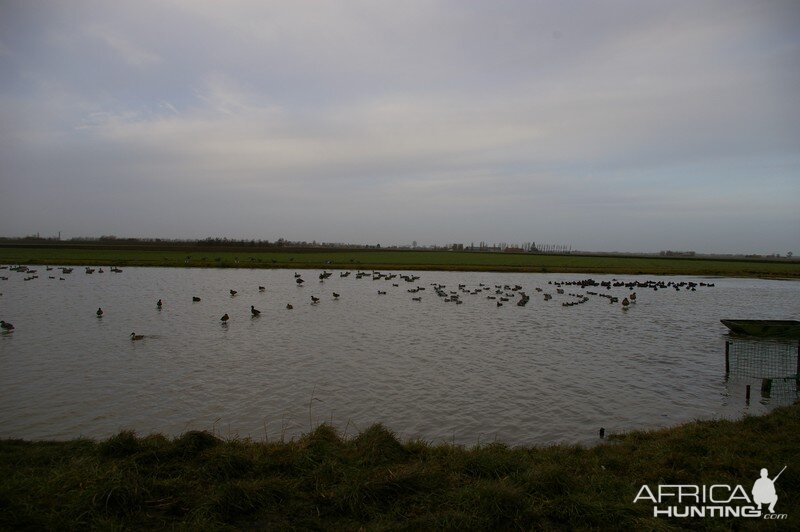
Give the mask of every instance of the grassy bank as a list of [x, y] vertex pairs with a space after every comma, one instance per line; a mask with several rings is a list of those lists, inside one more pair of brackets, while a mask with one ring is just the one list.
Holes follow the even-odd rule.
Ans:
[[179, 249], [120, 246], [65, 246], [46, 247], [14, 246], [0, 246], [0, 264], [92, 265], [190, 267], [306, 268], [350, 269], [487, 271], [516, 272], [640, 274], [782, 278], [800, 278], [800, 262], [769, 260], [741, 260], [608, 256], [553, 255], [433, 251], [329, 250], [260, 250], [252, 248], [231, 249], [199, 248], [183, 248]]
[[[402, 443], [379, 424], [347, 440], [325, 424], [296, 442], [256, 443], [248, 441], [222, 441], [207, 433], [191, 432], [172, 440], [159, 436], [138, 437], [125, 431], [106, 441], [35, 442], [0, 440], [0, 529], [168, 528], [181, 527], [196, 529], [235, 527], [275, 530], [306, 529], [406, 529], [567, 529], [582, 528], [654, 530], [676, 527], [697, 529], [762, 528], [773, 523], [776, 528], [797, 528], [800, 517], [800, 403], [763, 416], [736, 421], [697, 422], [666, 430], [630, 433], [593, 448], [558, 446], [542, 448], [511, 448], [495, 444], [470, 449], [417, 442]], [[779, 499], [775, 511], [789, 515], [786, 521], [738, 518], [654, 519], [649, 501], [632, 502], [643, 483], [655, 489], [658, 484], [741, 484], [748, 494], [762, 467], [768, 467], [773, 475], [784, 465], [789, 466], [776, 483]]]

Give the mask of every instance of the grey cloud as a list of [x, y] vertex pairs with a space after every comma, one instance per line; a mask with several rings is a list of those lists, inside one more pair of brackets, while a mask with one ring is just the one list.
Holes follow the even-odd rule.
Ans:
[[[716, 251], [784, 251], [800, 247], [799, 220], [791, 198], [798, 198], [800, 115], [795, 96], [800, 88], [799, 11], [792, 2], [607, 2], [399, 2], [176, 2], [110, 3], [86, 2], [42, 7], [22, 1], [0, 7], [0, 118], [0, 178], [6, 186], [0, 224], [13, 235], [68, 225], [78, 234], [116, 233], [195, 237], [214, 232], [247, 237], [367, 241], [558, 240], [589, 249], [650, 250], [669, 247]], [[769, 229], [773, 239], [755, 238], [749, 224]], [[721, 221], [727, 232], [710, 228], [710, 212]]]

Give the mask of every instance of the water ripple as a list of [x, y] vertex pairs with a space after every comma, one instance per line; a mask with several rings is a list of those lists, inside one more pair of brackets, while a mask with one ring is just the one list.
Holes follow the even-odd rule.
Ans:
[[[124, 428], [175, 435], [190, 429], [212, 429], [221, 434], [273, 439], [295, 437], [320, 423], [330, 422], [351, 434], [375, 422], [385, 423], [404, 437], [469, 444], [503, 441], [510, 444], [593, 443], [600, 425], [612, 432], [670, 425], [697, 418], [730, 417], [762, 412], [797, 397], [797, 389], [776, 381], [774, 396], [744, 403], [744, 381], [724, 378], [724, 317], [792, 319], [800, 313], [800, 282], [715, 279], [716, 287], [687, 290], [638, 290], [638, 301], [628, 312], [598, 296], [572, 308], [561, 305], [576, 298], [557, 294], [550, 282], [581, 279], [574, 275], [415, 272], [422, 278], [413, 282], [332, 277], [318, 284], [317, 271], [302, 271], [307, 284], [298, 289], [291, 271], [253, 270], [128, 268], [121, 274], [73, 274], [64, 281], [11, 279], [4, 283], [0, 314], [18, 327], [14, 333], [0, 336], [0, 436], [60, 440], [77, 436], [106, 437]], [[532, 298], [526, 307], [516, 307], [514, 294], [502, 308], [488, 298], [498, 286], [519, 284]], [[446, 303], [436, 296], [430, 283], [441, 283], [459, 294], [463, 304]], [[459, 283], [476, 290], [481, 282], [492, 288], [474, 295], [458, 292]], [[630, 290], [618, 286], [605, 293], [623, 298]], [[250, 317], [250, 304], [262, 311], [259, 318]], [[555, 295], [546, 303], [537, 287]], [[130, 332], [146, 335], [143, 340], [130, 341]], [[427, 288], [412, 295], [406, 291], [417, 285]], [[219, 319], [226, 312], [232, 318], [224, 326]], [[101, 319], [94, 315], [98, 306], [106, 311]], [[665, 282], [697, 279], [663, 278]], [[612, 276], [593, 276], [598, 282]]]

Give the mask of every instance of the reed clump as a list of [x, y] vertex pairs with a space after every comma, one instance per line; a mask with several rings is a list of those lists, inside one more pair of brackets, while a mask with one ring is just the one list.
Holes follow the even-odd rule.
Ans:
[[[731, 517], [679, 519], [653, 517], [652, 504], [633, 501], [642, 484], [742, 484], [748, 493], [761, 468], [789, 466], [776, 484], [779, 497], [777, 510], [793, 522], [800, 518], [800, 449], [795, 436], [800, 433], [800, 403], [739, 421], [700, 421], [669, 429], [614, 436], [598, 446], [511, 447], [497, 443], [469, 448], [416, 441], [403, 442], [384, 425], [375, 425], [348, 439], [328, 425], [322, 425], [296, 441], [261, 443], [246, 439], [224, 440], [207, 432], [189, 432], [173, 440], [160, 435], [140, 436], [126, 430], [104, 441], [32, 442], [0, 439], [0, 529], [116, 529], [217, 528], [358, 530], [537, 529], [698, 529], [759, 528], [772, 525], [769, 521]], [[790, 524], [786, 521], [776, 521], [775, 528]]]

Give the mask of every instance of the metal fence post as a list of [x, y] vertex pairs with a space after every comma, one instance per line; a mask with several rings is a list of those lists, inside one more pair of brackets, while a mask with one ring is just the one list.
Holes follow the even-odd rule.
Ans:
[[[730, 372], [730, 364], [729, 360], [730, 348], [730, 341], [726, 340], [725, 345], [725, 372], [727, 378]], [[800, 368], [800, 353], [798, 359], [798, 368]]]

